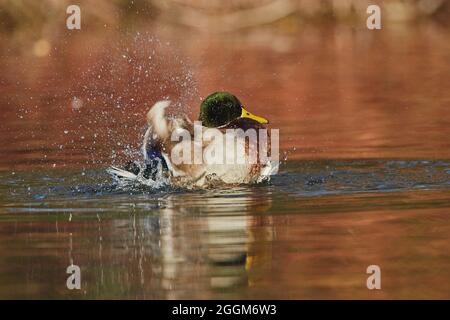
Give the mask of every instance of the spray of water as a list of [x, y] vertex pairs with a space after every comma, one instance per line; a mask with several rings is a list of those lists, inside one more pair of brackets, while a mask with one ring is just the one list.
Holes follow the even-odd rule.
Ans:
[[189, 105], [198, 95], [197, 88], [192, 69], [186, 61], [170, 42], [164, 42], [151, 33], [137, 33], [133, 35], [125, 34], [117, 43], [107, 44], [92, 53], [92, 57], [81, 67], [80, 78], [69, 91], [65, 99], [68, 103], [61, 107], [71, 109], [71, 116], [62, 132], [67, 138], [61, 149], [66, 150], [73, 150], [82, 146], [87, 157], [86, 164], [107, 165], [111, 164], [118, 166], [127, 161], [136, 159], [140, 156], [139, 148], [145, 128], [145, 114], [156, 101], [163, 99], [172, 99], [175, 112], [186, 112]]

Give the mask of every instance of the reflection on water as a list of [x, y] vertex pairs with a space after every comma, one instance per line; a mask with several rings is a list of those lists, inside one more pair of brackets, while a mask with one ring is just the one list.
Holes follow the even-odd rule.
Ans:
[[[78, 170], [63, 172], [59, 170], [15, 173], [2, 173], [0, 188], [2, 196], [0, 212], [0, 298], [146, 298], [150, 299], [235, 298], [449, 298], [450, 271], [448, 210], [450, 206], [450, 161], [379, 161], [330, 161], [290, 162], [270, 184], [227, 188], [220, 190], [118, 190], [103, 171], [87, 171], [83, 177]], [[382, 290], [375, 292], [366, 289], [366, 267], [377, 263], [382, 269]], [[82, 268], [82, 291], [66, 290], [66, 269], [72, 262]]]
[[[260, 264], [262, 259], [270, 256], [270, 251], [266, 252], [253, 248], [254, 244], [271, 241], [270, 217], [253, 217], [246, 215], [251, 209], [261, 213], [270, 207], [270, 203], [252, 203], [252, 199], [247, 192], [233, 192], [229, 194], [211, 196], [197, 195], [168, 195], [154, 200], [158, 209], [129, 215], [123, 218], [109, 219], [97, 214], [94, 219], [81, 218], [77, 216], [79, 209], [72, 210], [67, 219], [62, 221], [58, 215], [40, 220], [22, 223], [12, 222], [2, 223], [2, 243], [7, 244], [9, 239], [14, 239], [18, 252], [6, 246], [0, 249], [3, 255], [0, 297], [29, 297], [46, 297], [73, 296], [65, 287], [65, 268], [73, 263], [81, 267], [83, 275], [82, 286], [84, 291], [74, 296], [92, 297], [161, 298], [207, 298], [223, 290], [245, 288], [251, 283], [249, 272]], [[4, 284], [10, 281], [15, 284], [13, 289]], [[114, 207], [109, 212], [114, 214]]]
[[38, 167], [81, 167], [104, 166], [134, 157], [142, 140], [145, 113], [154, 102], [166, 97], [174, 101], [176, 112], [187, 111], [194, 120], [198, 116], [199, 99], [217, 90], [227, 90], [236, 94], [251, 110], [270, 119], [273, 128], [280, 128], [280, 147], [289, 153], [289, 159], [342, 158], [449, 158], [450, 120], [448, 114], [450, 78], [450, 30], [436, 25], [385, 27], [382, 32], [372, 32], [363, 27], [305, 28], [292, 33], [277, 33], [270, 29], [216, 37], [148, 27], [135, 32], [122, 34], [107, 28], [103, 31], [70, 33], [51, 39], [51, 55], [38, 58], [20, 49], [12, 39], [5, 39], [0, 62], [0, 117], [3, 142], [0, 146], [0, 168], [4, 170]]
[[[450, 116], [450, 47], [448, 27], [431, 23], [387, 25], [379, 32], [353, 23], [326, 27], [289, 25], [278, 29], [264, 27], [213, 36], [152, 24], [135, 24], [132, 31], [119, 31], [110, 25], [75, 32], [54, 28], [33, 41], [10, 34], [0, 34], [0, 136], [0, 298], [400, 298], [450, 298], [450, 226], [448, 219], [450, 204]], [[252, 111], [269, 119], [272, 127], [280, 130], [280, 146], [288, 158], [270, 184], [222, 188], [215, 190], [148, 189], [144, 187], [125, 190], [114, 185], [103, 169], [137, 157], [144, 130], [144, 114], [157, 99], [170, 98], [175, 108], [171, 112], [185, 111], [195, 120], [200, 98], [219, 89], [235, 93]], [[66, 267], [72, 263], [81, 266], [82, 290], [69, 292], [66, 287]], [[366, 290], [367, 265], [378, 264], [382, 271], [382, 291]], [[32, 48], [45, 43], [45, 52]]]

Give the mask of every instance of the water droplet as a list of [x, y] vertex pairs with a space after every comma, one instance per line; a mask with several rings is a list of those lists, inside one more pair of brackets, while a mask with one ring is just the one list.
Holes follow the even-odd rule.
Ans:
[[83, 106], [83, 102], [80, 98], [74, 97], [73, 96], [71, 103], [72, 109], [74, 110], [78, 110], [82, 108]]

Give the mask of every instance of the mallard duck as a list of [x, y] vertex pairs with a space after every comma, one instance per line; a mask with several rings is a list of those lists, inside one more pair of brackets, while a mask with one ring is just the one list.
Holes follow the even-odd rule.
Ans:
[[[236, 134], [236, 130], [227, 130], [229, 129], [256, 130], [264, 128], [268, 121], [247, 111], [237, 97], [227, 92], [215, 92], [204, 99], [201, 104], [198, 121], [201, 121], [200, 133], [207, 135], [214, 131], [224, 134], [225, 139], [211, 139], [206, 142], [196, 136], [196, 125], [191, 122], [187, 116], [167, 116], [165, 110], [171, 103], [170, 101], [158, 101], [147, 113], [148, 128], [145, 134], [142, 149], [146, 166], [143, 171], [136, 162], [128, 163], [124, 170], [116, 168], [110, 169], [110, 173], [122, 178], [132, 179], [140, 175], [145, 178], [154, 180], [161, 176], [161, 171], [175, 184], [179, 185], [192, 184], [196, 186], [202, 186], [216, 180], [231, 184], [254, 183], [263, 180], [273, 173], [275, 164], [271, 161], [250, 161], [249, 151], [253, 146], [258, 153], [259, 136], [257, 136], [256, 145], [248, 145], [256, 142]], [[223, 140], [245, 143], [245, 151], [242, 159], [230, 159], [230, 157], [238, 157], [234, 153], [235, 145], [225, 144], [225, 154], [217, 155], [225, 160], [218, 163], [202, 161], [202, 155], [214, 153], [224, 147]], [[200, 146], [200, 158], [188, 156], [193, 161], [178, 162], [171, 158], [176, 150], [193, 150]], [[179, 137], [186, 137], [187, 134], [189, 139], [180, 140]], [[227, 136], [232, 139], [226, 140]]]

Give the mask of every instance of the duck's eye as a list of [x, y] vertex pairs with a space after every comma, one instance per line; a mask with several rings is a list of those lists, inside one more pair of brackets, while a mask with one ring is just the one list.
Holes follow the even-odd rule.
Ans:
[[250, 115], [247, 111], [246, 115], [249, 116]]

